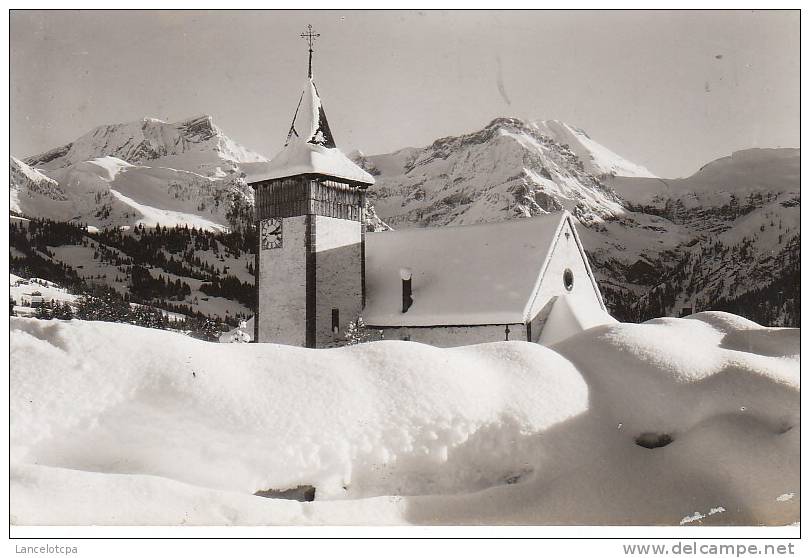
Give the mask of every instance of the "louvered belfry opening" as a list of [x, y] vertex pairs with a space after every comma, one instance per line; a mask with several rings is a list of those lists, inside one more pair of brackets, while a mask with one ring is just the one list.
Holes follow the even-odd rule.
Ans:
[[362, 221], [362, 211], [365, 201], [365, 189], [349, 183], [340, 182], [332, 178], [310, 175], [301, 175], [280, 179], [275, 179], [255, 184], [255, 196], [256, 220], [311, 214], [357, 221]]

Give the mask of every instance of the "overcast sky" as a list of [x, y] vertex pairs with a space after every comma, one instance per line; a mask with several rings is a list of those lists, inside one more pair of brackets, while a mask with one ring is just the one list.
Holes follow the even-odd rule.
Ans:
[[371, 155], [410, 146], [425, 146], [440, 137], [476, 131], [498, 116], [562, 120], [585, 129], [594, 140], [663, 177], [687, 176], [712, 159], [749, 147], [797, 147], [799, 142], [799, 12], [724, 11], [720, 12], [414, 12], [325, 11], [307, 12], [13, 12], [11, 16], [11, 153], [22, 158], [66, 143], [102, 124], [132, 121], [148, 116], [174, 121], [201, 114], [213, 115], [215, 123], [237, 142], [270, 157], [282, 146], [306, 75], [307, 47], [299, 36], [309, 22], [322, 35], [315, 45], [315, 76], [337, 145], [347, 152], [357, 148]]

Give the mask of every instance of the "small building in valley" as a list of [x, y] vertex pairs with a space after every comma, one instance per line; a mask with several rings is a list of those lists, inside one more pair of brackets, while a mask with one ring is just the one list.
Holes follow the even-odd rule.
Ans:
[[43, 305], [44, 301], [43, 294], [39, 291], [35, 291], [30, 293], [25, 293], [20, 296], [21, 300], [20, 302], [22, 306], [26, 306], [34, 308], [37, 308]]

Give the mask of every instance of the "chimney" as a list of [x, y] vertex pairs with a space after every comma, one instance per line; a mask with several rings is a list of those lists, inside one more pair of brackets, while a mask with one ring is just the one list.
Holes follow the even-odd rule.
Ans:
[[402, 313], [406, 313], [412, 304], [413, 303], [412, 292], [412, 271], [408, 268], [400, 268], [400, 274], [402, 282]]

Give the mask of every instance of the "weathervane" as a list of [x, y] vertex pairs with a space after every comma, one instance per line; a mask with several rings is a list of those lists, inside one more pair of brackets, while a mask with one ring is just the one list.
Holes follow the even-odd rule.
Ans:
[[316, 38], [320, 37], [320, 33], [314, 33], [313, 29], [311, 24], [308, 24], [306, 32], [300, 34], [300, 37], [306, 40], [308, 44], [309, 48], [309, 54], [308, 77], [311, 78], [312, 76], [312, 55], [313, 51], [312, 47], [314, 42]]

